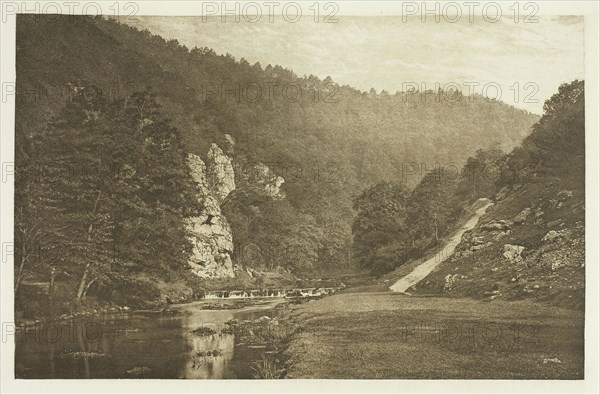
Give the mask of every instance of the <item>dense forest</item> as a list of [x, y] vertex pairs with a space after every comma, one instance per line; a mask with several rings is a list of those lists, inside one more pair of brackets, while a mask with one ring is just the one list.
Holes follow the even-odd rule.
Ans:
[[[165, 297], [155, 284], [178, 282], [194, 288], [184, 262], [191, 246], [184, 236], [183, 219], [199, 210], [185, 158], [189, 152], [204, 158], [212, 143], [227, 147], [226, 133], [235, 139], [234, 166], [237, 187], [221, 207], [231, 224], [236, 248], [251, 243], [267, 254], [251, 258], [238, 253], [234, 264], [261, 270], [308, 275], [353, 268], [356, 263], [380, 274], [403, 262], [396, 258], [400, 250], [412, 254], [435, 243], [460, 215], [460, 202], [488, 195], [497, 184], [496, 164], [528, 135], [538, 116], [480, 96], [466, 97], [460, 92], [361, 92], [349, 86], [339, 86], [330, 77], [300, 76], [280, 66], [255, 64], [205, 48], [187, 48], [177, 42], [104, 18], [19, 15], [17, 26], [16, 187], [15, 211], [16, 289], [24, 282], [68, 283], [68, 299], [80, 303], [88, 292], [116, 303], [142, 304], [143, 300]], [[245, 170], [258, 163], [266, 164], [275, 174], [284, 178], [284, 199], [269, 199], [247, 183]], [[545, 121], [539, 121], [530, 140], [542, 145], [534, 136]]]

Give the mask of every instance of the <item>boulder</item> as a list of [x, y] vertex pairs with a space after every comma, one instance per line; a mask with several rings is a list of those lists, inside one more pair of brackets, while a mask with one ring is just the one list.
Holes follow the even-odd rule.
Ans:
[[512, 230], [508, 229], [510, 230], [496, 232], [493, 234], [493, 238], [494, 240], [498, 240], [503, 237], [512, 233]]
[[504, 244], [504, 251], [503, 256], [507, 259], [512, 263], [518, 263], [523, 261], [523, 259], [521, 255], [525, 248], [525, 247], [517, 245], [508, 244]]
[[544, 216], [544, 213], [539, 207], [535, 209], [534, 219], [533, 222], [535, 225], [539, 225], [543, 223], [545, 219], [541, 218]]
[[476, 251], [484, 249], [494, 244], [491, 242], [487, 242], [483, 244], [479, 244], [471, 246], [469, 250], [472, 251]]
[[480, 245], [484, 243], [484, 237], [482, 236], [476, 236], [471, 239], [471, 244], [474, 245]]
[[542, 241], [548, 242], [552, 242], [558, 238], [559, 238], [560, 235], [559, 234], [557, 231], [551, 230], [543, 237]]
[[503, 231], [508, 230], [510, 229], [512, 224], [510, 221], [504, 220], [495, 220], [497, 221], [492, 221], [485, 223], [481, 225], [481, 229], [489, 231]]
[[451, 275], [453, 274], [447, 274], [445, 278], [444, 291], [447, 292], [451, 291], [451, 290], [455, 287], [456, 283], [460, 277], [461, 276], [457, 274]]
[[548, 358], [544, 358], [543, 360], [543, 364], [554, 363], [556, 363], [559, 364], [563, 362], [561, 360], [557, 358], [553, 358], [549, 359]]
[[141, 376], [150, 372], [151, 370], [150, 368], [143, 366], [141, 367], [135, 367], [131, 369], [126, 371], [128, 375], [132, 376], [137, 377]]
[[569, 199], [573, 197], [573, 191], [571, 190], [561, 190], [557, 195], [558, 198], [563, 201]]
[[495, 199], [497, 201], [504, 199], [507, 195], [509, 191], [510, 190], [506, 187], [504, 187], [496, 194]]
[[561, 224], [563, 220], [561, 219], [558, 219], [551, 221], [547, 223], [547, 227], [550, 228], [555, 227], [561, 225]]
[[501, 292], [500, 291], [496, 289], [496, 290], [485, 291], [484, 294], [484, 296], [492, 296], [497, 295]]
[[531, 208], [526, 208], [523, 210], [515, 217], [514, 222], [516, 224], [521, 224], [525, 222], [529, 217], [532, 212]]

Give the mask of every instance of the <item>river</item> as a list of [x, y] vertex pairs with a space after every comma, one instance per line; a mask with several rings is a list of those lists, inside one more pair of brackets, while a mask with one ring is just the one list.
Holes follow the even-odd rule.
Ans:
[[[107, 315], [91, 318], [82, 318], [51, 324], [42, 324], [18, 331], [15, 339], [16, 351], [15, 376], [22, 379], [43, 378], [70, 379], [81, 378], [134, 378], [191, 379], [246, 379], [253, 378], [252, 362], [259, 358], [261, 350], [238, 342], [225, 323], [230, 320], [253, 320], [263, 316], [274, 317], [274, 308], [285, 299], [267, 300], [255, 300], [249, 305], [240, 309], [214, 310], [205, 310], [206, 301], [171, 306], [166, 313], [154, 312]], [[192, 332], [202, 327], [211, 328], [201, 335]]]

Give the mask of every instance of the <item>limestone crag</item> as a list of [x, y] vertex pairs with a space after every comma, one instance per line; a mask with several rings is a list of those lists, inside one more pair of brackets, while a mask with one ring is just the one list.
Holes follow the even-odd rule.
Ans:
[[192, 271], [201, 278], [211, 278], [234, 277], [234, 272], [231, 257], [234, 248], [232, 231], [225, 217], [221, 212], [220, 206], [231, 191], [235, 189], [234, 173], [230, 158], [214, 143], [207, 156], [207, 165], [197, 156], [192, 154], [188, 155], [188, 164], [193, 178], [198, 185], [198, 198], [203, 207], [199, 217], [188, 218], [187, 223], [189, 237], [193, 244], [193, 249], [189, 262]]
[[[189, 264], [193, 272], [201, 278], [215, 278], [234, 277], [236, 272], [231, 259], [234, 251], [233, 234], [230, 226], [226, 218], [221, 211], [221, 206], [232, 191], [236, 189], [235, 174], [232, 158], [228, 155], [233, 153], [235, 141], [230, 135], [225, 135], [225, 152], [214, 142], [208, 151], [206, 164], [199, 156], [192, 154], [188, 154], [188, 164], [192, 177], [197, 184], [199, 201], [203, 207], [199, 216], [187, 219], [188, 236], [193, 244], [193, 250], [189, 260]], [[238, 174], [252, 185], [264, 191], [264, 195], [273, 199], [282, 199], [285, 195], [281, 189], [284, 179], [276, 174], [267, 166], [261, 163], [248, 166], [249, 171]]]
[[219, 204], [221, 204], [231, 191], [235, 190], [235, 176], [231, 158], [224, 153], [217, 145], [213, 143], [208, 153], [207, 157], [206, 178], [209, 190], [210, 190], [213, 196], [217, 198]]

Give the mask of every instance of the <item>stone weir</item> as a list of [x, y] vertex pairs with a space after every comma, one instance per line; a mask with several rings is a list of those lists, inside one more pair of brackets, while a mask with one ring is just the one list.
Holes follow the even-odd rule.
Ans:
[[247, 290], [243, 291], [239, 290], [223, 291], [207, 291], [204, 295], [202, 299], [241, 299], [264, 298], [286, 298], [309, 297], [315, 297], [333, 294], [342, 288], [305, 288], [281, 290]]

